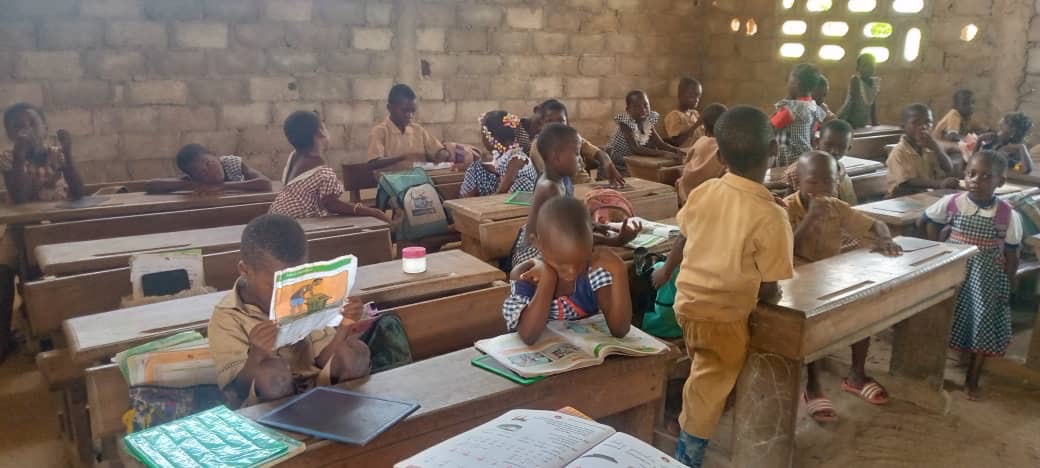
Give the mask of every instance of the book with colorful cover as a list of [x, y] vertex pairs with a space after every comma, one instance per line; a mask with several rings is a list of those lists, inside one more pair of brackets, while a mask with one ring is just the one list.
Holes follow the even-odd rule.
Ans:
[[502, 365], [523, 377], [551, 375], [590, 366], [601, 364], [608, 355], [617, 354], [632, 356], [644, 356], [664, 353], [668, 349], [667, 345], [633, 326], [625, 337], [617, 338], [611, 335], [604, 316], [599, 314], [577, 321], [549, 321], [538, 342], [527, 346], [516, 332], [475, 342], [477, 349], [491, 356]]
[[139, 345], [119, 353], [113, 358], [128, 385], [157, 385], [171, 387], [186, 387], [196, 385], [216, 383], [216, 370], [208, 345], [208, 339], [194, 331], [180, 333]]
[[276, 272], [274, 278], [274, 289], [269, 310], [269, 317], [278, 327], [275, 349], [295, 343], [303, 339], [311, 332], [325, 327], [338, 325], [342, 319], [340, 310], [356, 282], [357, 268], [357, 258], [351, 254], [331, 260], [305, 264]]
[[508, 412], [489, 422], [451, 438], [394, 465], [394, 468], [431, 468], [435, 467], [476, 468], [489, 467], [598, 468], [628, 467], [643, 468], [681, 468], [682, 464], [649, 444], [630, 435], [618, 432], [609, 426], [597, 423], [576, 412], [517, 409]]

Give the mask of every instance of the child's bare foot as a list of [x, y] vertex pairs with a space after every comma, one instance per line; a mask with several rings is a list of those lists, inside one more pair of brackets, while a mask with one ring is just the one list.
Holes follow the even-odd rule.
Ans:
[[976, 402], [981, 400], [981, 393], [979, 387], [966, 387], [965, 390], [968, 400], [971, 401]]

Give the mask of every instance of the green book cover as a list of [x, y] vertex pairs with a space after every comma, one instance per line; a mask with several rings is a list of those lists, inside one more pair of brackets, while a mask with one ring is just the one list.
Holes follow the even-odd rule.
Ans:
[[527, 206], [531, 206], [533, 202], [533, 192], [519, 191], [520, 192], [515, 192], [507, 199], [505, 203], [509, 204]]

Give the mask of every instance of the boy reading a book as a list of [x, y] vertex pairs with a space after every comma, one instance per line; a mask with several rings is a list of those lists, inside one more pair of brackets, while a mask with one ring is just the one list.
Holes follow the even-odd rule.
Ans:
[[524, 342], [530, 345], [539, 339], [548, 320], [577, 320], [602, 312], [613, 336], [622, 337], [628, 334], [632, 316], [627, 267], [617, 255], [602, 247], [593, 247], [592, 223], [588, 211], [582, 202], [572, 197], [557, 196], [544, 203], [536, 213], [537, 223], [533, 237], [534, 246], [542, 253], [542, 258], [531, 259], [515, 266], [510, 275], [511, 293], [503, 303], [503, 314], [509, 331], [516, 331]]
[[691, 358], [691, 372], [683, 391], [683, 409], [679, 419], [681, 429], [676, 458], [688, 466], [700, 468], [706, 448], [747, 356], [749, 340], [748, 317], [760, 298], [772, 299], [780, 295], [776, 282], [793, 276], [793, 240], [786, 213], [762, 184], [771, 158], [777, 154], [777, 145], [768, 116], [753, 107], [738, 106], [724, 113], [714, 127], [720, 154], [729, 171], [722, 178], [706, 181], [691, 193], [676, 219], [686, 243], [676, 241], [682, 250], [680, 271], [676, 280], [675, 314]]
[[[237, 266], [240, 276], [233, 289], [216, 307], [208, 327], [209, 346], [217, 369], [218, 384], [233, 405], [240, 402], [247, 406], [261, 401], [277, 399], [303, 391], [315, 385], [325, 385], [366, 376], [370, 370], [370, 350], [347, 326], [317, 330], [295, 344], [273, 349], [278, 330], [274, 322], [268, 319], [275, 272], [307, 262], [307, 245], [305, 233], [294, 219], [280, 215], [263, 215], [251, 221], [243, 231], [241, 243], [242, 258]], [[343, 318], [355, 321], [362, 319], [362, 303], [349, 298], [342, 309]]]

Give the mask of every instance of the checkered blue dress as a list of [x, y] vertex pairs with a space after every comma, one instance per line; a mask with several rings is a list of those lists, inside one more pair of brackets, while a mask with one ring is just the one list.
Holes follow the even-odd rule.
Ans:
[[786, 107], [793, 117], [793, 122], [787, 127], [777, 131], [778, 151], [775, 167], [785, 167], [797, 161], [802, 154], [812, 149], [812, 137], [817, 123], [821, 123], [827, 116], [826, 112], [812, 100], [792, 99], [785, 99], [776, 103], [777, 111]]
[[490, 171], [479, 161], [475, 161], [466, 171], [460, 193], [464, 195], [471, 193], [476, 189], [478, 196], [486, 196], [494, 194], [498, 191], [500, 175], [505, 173], [511, 160], [519, 158], [526, 162], [517, 174], [511, 187], [509, 193], [520, 191], [533, 191], [538, 177], [537, 171], [527, 155], [518, 147], [514, 147], [501, 154], [494, 152], [494, 165], [497, 173]]
[[[603, 268], [592, 269], [590, 265], [589, 270], [577, 278], [573, 294], [555, 298], [550, 305], [549, 320], [579, 320], [599, 313], [599, 306], [596, 291], [613, 283], [613, 276]], [[511, 293], [503, 303], [502, 312], [509, 331], [515, 331], [521, 316], [535, 294], [537, 287], [534, 283], [522, 280], [511, 280]]]
[[962, 351], [996, 356], [1003, 355], [1009, 346], [1012, 334], [1011, 313], [1009, 302], [1010, 284], [1005, 269], [1005, 239], [998, 232], [994, 218], [981, 216], [977, 213], [969, 214], [960, 212], [953, 214], [949, 222], [951, 229], [949, 243], [975, 245], [981, 252], [968, 261], [966, 278], [959, 292], [952, 331], [949, 344], [950, 348]]

